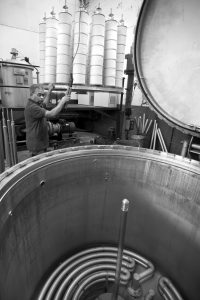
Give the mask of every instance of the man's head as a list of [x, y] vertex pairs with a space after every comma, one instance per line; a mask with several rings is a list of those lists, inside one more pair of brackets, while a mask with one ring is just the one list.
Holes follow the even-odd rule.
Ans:
[[39, 104], [41, 104], [43, 102], [44, 98], [44, 86], [41, 84], [34, 84], [30, 86], [30, 98]]

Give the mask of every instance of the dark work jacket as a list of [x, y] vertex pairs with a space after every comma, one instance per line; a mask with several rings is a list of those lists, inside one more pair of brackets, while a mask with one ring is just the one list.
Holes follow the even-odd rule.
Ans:
[[26, 126], [26, 139], [27, 149], [32, 152], [35, 153], [45, 150], [48, 146], [49, 142], [48, 128], [47, 121], [45, 115], [45, 109], [41, 107], [38, 103], [34, 102], [32, 99], [28, 99], [28, 101], [24, 111]]

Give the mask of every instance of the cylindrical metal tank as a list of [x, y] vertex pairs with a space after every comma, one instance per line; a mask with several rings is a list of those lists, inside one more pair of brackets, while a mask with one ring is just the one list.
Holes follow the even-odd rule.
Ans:
[[124, 72], [124, 66], [125, 54], [126, 42], [127, 26], [124, 25], [124, 21], [123, 18], [122, 18], [117, 28], [117, 50], [116, 69], [116, 87], [122, 87], [122, 80]]
[[17, 108], [24, 108], [28, 99], [30, 95], [29, 87], [33, 84], [33, 77], [32, 73], [34, 69], [33, 66], [23, 63], [17, 59], [10, 59], [12, 60], [0, 61], [0, 68], [1, 94], [2, 106], [6, 107]]
[[86, 76], [87, 58], [88, 50], [89, 28], [89, 16], [88, 12], [84, 9], [80, 7], [80, 10], [75, 13], [74, 35], [74, 39], [73, 60], [73, 83], [76, 84], [86, 84]]
[[101, 9], [99, 6], [94, 14], [93, 13], [92, 20], [91, 38], [90, 47], [91, 47], [90, 54], [90, 64], [89, 79], [89, 83], [92, 85], [102, 85], [103, 83], [103, 66], [104, 50], [104, 46], [105, 24], [105, 16], [101, 13]]
[[109, 15], [109, 20], [106, 21], [105, 30], [105, 37], [104, 58], [104, 85], [107, 86], [115, 86], [116, 82], [116, 68], [117, 48], [117, 22], [114, 18], [114, 16], [111, 11]]
[[45, 276], [64, 257], [69, 257], [78, 250], [92, 245], [117, 244], [120, 215], [120, 208], [122, 199], [127, 198], [130, 204], [125, 241], [125, 246], [149, 258], [155, 265], [172, 279], [185, 299], [198, 300], [200, 292], [199, 280], [200, 274], [199, 254], [200, 250], [200, 231], [199, 227], [200, 211], [200, 167], [199, 162], [160, 152], [115, 145], [117, 146], [91, 146], [63, 149], [38, 156], [22, 162], [0, 176], [0, 269], [0, 298], [5, 300], [16, 299], [37, 299], [37, 294]]
[[57, 59], [56, 78], [56, 82], [63, 83], [68, 83], [70, 78], [70, 74], [72, 70], [72, 60], [71, 37], [72, 15], [65, 9], [66, 10], [59, 13], [59, 18], [57, 40]]
[[55, 13], [52, 13], [52, 17], [46, 19], [46, 32], [45, 51], [45, 82], [48, 83], [55, 83], [56, 81], [56, 74], [57, 54], [57, 25], [58, 21], [55, 17]]
[[39, 75], [40, 83], [44, 83], [45, 69], [45, 51], [46, 33], [46, 17], [44, 17], [43, 20], [44, 21], [39, 24], [39, 51], [40, 69], [40, 73]]

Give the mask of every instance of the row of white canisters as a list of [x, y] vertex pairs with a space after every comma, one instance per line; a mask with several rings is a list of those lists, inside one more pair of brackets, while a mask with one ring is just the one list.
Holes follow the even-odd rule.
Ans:
[[126, 26], [124, 26], [123, 20], [119, 23], [114, 19], [114, 15], [111, 13], [107, 22], [99, 6], [92, 17], [91, 27], [89, 26], [90, 18], [88, 13], [82, 6], [75, 14], [75, 18], [73, 23], [72, 16], [68, 11], [65, 5], [63, 11], [59, 13], [59, 22], [55, 17], [54, 11], [50, 18], [44, 18], [44, 22], [40, 23], [39, 27], [40, 47], [40, 82], [50, 82], [69, 83], [70, 74], [73, 70], [73, 84], [85, 84], [105, 86], [121, 87], [123, 74], [125, 53], [126, 37]]

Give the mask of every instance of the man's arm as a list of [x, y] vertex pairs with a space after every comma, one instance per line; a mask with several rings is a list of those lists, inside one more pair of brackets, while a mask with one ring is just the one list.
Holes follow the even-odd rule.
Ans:
[[43, 103], [46, 105], [44, 106], [48, 106], [50, 98], [50, 95], [52, 91], [54, 88], [54, 84], [52, 83], [51, 82], [48, 86], [48, 90], [44, 100]]
[[65, 95], [60, 101], [56, 107], [49, 111], [47, 109], [45, 112], [45, 117], [50, 118], [52, 118], [58, 115], [63, 108], [64, 108], [70, 99], [70, 95]]

